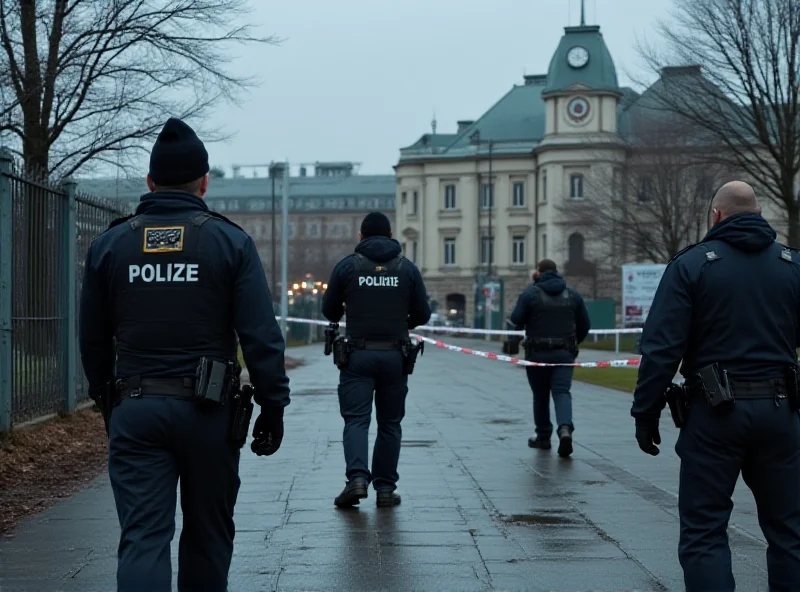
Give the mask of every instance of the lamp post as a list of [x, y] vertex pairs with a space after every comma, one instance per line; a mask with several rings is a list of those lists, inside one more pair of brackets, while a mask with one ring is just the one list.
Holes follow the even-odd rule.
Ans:
[[275, 176], [277, 169], [274, 162], [270, 163], [271, 191], [271, 209], [272, 213], [271, 220], [272, 263], [271, 268], [271, 279], [273, 293], [277, 288], [277, 260], [276, 237], [276, 203], [275, 180]]
[[287, 159], [282, 176], [283, 187], [282, 212], [281, 252], [281, 330], [285, 340], [288, 340], [287, 329], [288, 303], [288, 222], [290, 170], [288, 160]]

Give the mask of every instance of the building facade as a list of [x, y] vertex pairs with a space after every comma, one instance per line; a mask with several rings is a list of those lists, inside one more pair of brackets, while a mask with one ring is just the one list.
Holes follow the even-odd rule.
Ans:
[[[360, 224], [364, 216], [371, 211], [385, 212], [394, 225], [395, 195], [395, 175], [355, 175], [353, 163], [318, 163], [312, 176], [307, 175], [307, 167], [298, 170], [296, 175], [289, 175], [288, 270], [289, 290], [293, 284], [310, 279], [327, 282], [334, 265], [343, 257], [352, 252], [359, 239]], [[224, 215], [243, 228], [255, 242], [275, 298], [280, 295], [281, 218], [284, 172], [283, 166], [277, 165], [271, 168], [269, 177], [251, 178], [211, 178], [206, 199], [209, 208]], [[79, 181], [79, 190], [88, 194], [112, 197], [135, 204], [148, 190], [144, 180], [87, 179]]]
[[598, 178], [615, 185], [631, 154], [630, 137], [638, 123], [652, 117], [647, 110], [647, 94], [669, 75], [686, 75], [685, 68], [665, 69], [661, 78], [641, 94], [619, 85], [615, 65], [598, 26], [567, 26], [545, 74], [526, 76], [477, 120], [460, 121], [455, 134], [424, 134], [416, 143], [402, 149], [395, 168], [397, 177], [397, 228], [407, 256], [414, 260], [422, 271], [432, 299], [470, 325], [489, 326], [483, 313], [487, 282], [503, 282], [502, 303], [494, 302], [491, 326], [500, 329], [540, 259], [554, 259], [568, 283], [589, 299], [620, 299], [619, 266], [602, 265], [612, 251], [618, 264], [637, 261], [637, 249], [619, 243], [612, 226], [598, 233], [589, 203], [607, 213], [615, 204], [614, 197], [598, 201]]

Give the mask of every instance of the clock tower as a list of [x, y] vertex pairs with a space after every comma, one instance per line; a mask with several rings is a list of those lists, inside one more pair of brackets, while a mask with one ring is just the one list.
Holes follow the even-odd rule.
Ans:
[[589, 134], [617, 134], [617, 106], [622, 95], [618, 85], [615, 66], [598, 26], [565, 27], [565, 32], [549, 66], [546, 86], [541, 94], [546, 104], [546, 120], [545, 141], [552, 136], [585, 136]]

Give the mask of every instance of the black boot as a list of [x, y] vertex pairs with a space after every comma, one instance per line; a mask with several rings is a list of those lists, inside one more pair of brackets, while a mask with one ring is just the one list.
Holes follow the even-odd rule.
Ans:
[[568, 425], [563, 425], [558, 428], [557, 432], [559, 439], [558, 455], [562, 457], [568, 457], [573, 453], [572, 434], [571, 436], [572, 431]]
[[401, 496], [393, 492], [389, 491], [378, 491], [377, 494], [376, 506], [380, 508], [394, 507], [401, 504]]
[[544, 450], [548, 450], [551, 449], [551, 443], [549, 438], [545, 439], [537, 437], [532, 437], [528, 439], [528, 446], [531, 448], [536, 448]]
[[366, 479], [362, 478], [354, 478], [348, 482], [342, 492], [336, 497], [334, 502], [337, 507], [344, 508], [352, 507], [359, 504], [360, 500], [368, 497], [368, 485]]

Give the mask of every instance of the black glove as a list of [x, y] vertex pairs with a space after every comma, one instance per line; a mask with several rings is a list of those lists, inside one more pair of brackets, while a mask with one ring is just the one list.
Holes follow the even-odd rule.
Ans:
[[274, 454], [280, 448], [284, 433], [283, 419], [284, 413], [284, 407], [262, 407], [259, 415], [256, 420], [253, 432], [253, 436], [254, 440], [251, 444], [251, 449], [256, 455], [263, 456], [268, 456]]
[[636, 439], [641, 450], [646, 453], [654, 456], [658, 455], [660, 451], [656, 444], [661, 444], [661, 439], [659, 429], [659, 418], [636, 418]]

